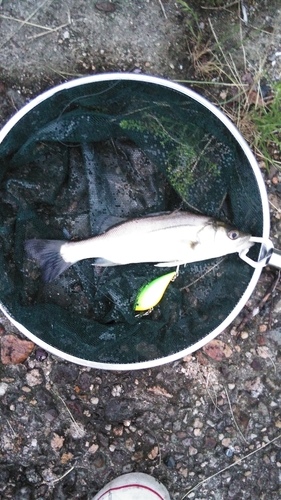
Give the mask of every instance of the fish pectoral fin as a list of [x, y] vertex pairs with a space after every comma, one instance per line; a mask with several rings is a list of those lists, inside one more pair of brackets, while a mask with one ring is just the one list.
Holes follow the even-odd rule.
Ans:
[[186, 264], [186, 261], [168, 261], [170, 262], [165, 262], [154, 264], [155, 267], [178, 267], [178, 266]]
[[94, 265], [96, 266], [107, 267], [113, 266], [120, 265], [119, 263], [113, 262], [104, 258], [95, 258], [95, 260], [93, 264]]

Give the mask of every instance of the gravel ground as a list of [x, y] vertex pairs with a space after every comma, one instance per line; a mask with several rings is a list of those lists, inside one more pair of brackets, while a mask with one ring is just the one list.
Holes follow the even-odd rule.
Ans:
[[[101, 371], [72, 364], [47, 353], [24, 338], [1, 313], [0, 318], [1, 348], [0, 381], [0, 498], [17, 500], [50, 499], [90, 499], [106, 482], [123, 473], [134, 471], [146, 472], [161, 480], [170, 492], [172, 500], [191, 499], [236, 500], [281, 499], [281, 395], [280, 384], [281, 362], [281, 291], [278, 271], [266, 267], [250, 300], [231, 326], [204, 348], [179, 361], [152, 369], [122, 372]], [[197, 78], [188, 49], [191, 41], [187, 25], [191, 18], [176, 1], [122, 0], [118, 2], [102, 2], [75, 0], [16, 1], [3, 0], [0, 4], [1, 39], [0, 46], [0, 115], [2, 124], [32, 97], [60, 82], [80, 75], [112, 71], [139, 71], [178, 80]], [[238, 67], [246, 59], [248, 72], [257, 73], [262, 61], [268, 78], [281, 80], [281, 11], [279, 2], [249, 2], [243, 4], [248, 15], [247, 24], [239, 23], [237, 4], [227, 9], [197, 9], [198, 23], [203, 32], [208, 30], [208, 15], [226, 50], [232, 50]], [[281, 246], [281, 176], [273, 167], [270, 172], [263, 171], [271, 207], [271, 237], [277, 248]], [[233, 43], [241, 35], [241, 26], [245, 53]]]

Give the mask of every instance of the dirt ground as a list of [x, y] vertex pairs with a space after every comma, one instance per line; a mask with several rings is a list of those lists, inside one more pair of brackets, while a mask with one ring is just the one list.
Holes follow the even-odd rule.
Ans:
[[[72, 499], [90, 500], [104, 484], [120, 474], [135, 471], [145, 472], [159, 479], [168, 488], [172, 500], [190, 499], [201, 500], [281, 499], [281, 379], [281, 293], [277, 270], [266, 268], [248, 304], [231, 325], [213, 343], [185, 358], [156, 368], [136, 371], [114, 372], [86, 368], [60, 359], [35, 346], [25, 360], [8, 358], [14, 339], [19, 345], [26, 338], [0, 313], [0, 327], [2, 348], [0, 370], [0, 498], [17, 500]], [[221, 8], [221, 2], [194, 2], [189, 13], [175, 0], [121, 0], [114, 2], [87, 0], [25, 0], [1, 0], [0, 5], [0, 116], [2, 125], [31, 98], [59, 83], [83, 75], [116, 71], [140, 72], [175, 80], [199, 80], [191, 53], [200, 38], [192, 38], [188, 25], [197, 14], [197, 28], [204, 38], [214, 43], [212, 26], [226, 53], [231, 53], [239, 71], [255, 75], [262, 67], [267, 80], [281, 80], [281, 1], [261, 1], [229, 2], [229, 8]], [[281, 248], [281, 175], [274, 169], [263, 172], [271, 206], [271, 238]], [[198, 91], [211, 96], [210, 86], [191, 85]]]

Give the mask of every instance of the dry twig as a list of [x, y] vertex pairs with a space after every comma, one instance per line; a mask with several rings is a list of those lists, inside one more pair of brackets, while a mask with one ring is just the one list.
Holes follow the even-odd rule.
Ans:
[[253, 451], [224, 468], [218, 471], [214, 474], [210, 476], [199, 482], [186, 493], [181, 499], [182, 500], [183, 500], [187, 497], [196, 489], [203, 484], [204, 484], [215, 477], [229, 469], [240, 464], [247, 459], [258, 452], [271, 444], [281, 438], [281, 434], [280, 434], [268, 442], [264, 444], [259, 448]]
[[167, 18], [167, 16], [163, 5], [162, 0], [159, 0], [159, 3], [161, 7], [163, 14], [165, 18], [166, 20]]
[[36, 14], [49, 0], [43, 0], [43, 1], [27, 18], [21, 22], [19, 27], [8, 37], [4, 40], [0, 46], [0, 49], [13, 38], [13, 37], [23, 26], [29, 22], [31, 18], [35, 16]]

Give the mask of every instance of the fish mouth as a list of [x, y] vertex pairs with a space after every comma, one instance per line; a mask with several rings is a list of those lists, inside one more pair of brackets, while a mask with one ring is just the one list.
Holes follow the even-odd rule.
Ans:
[[237, 244], [236, 250], [237, 252], [248, 251], [255, 243], [252, 239], [252, 237], [248, 235], [244, 235], [246, 236], [240, 236], [240, 240], [238, 246]]

